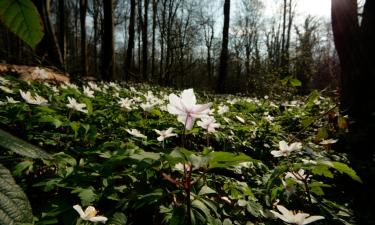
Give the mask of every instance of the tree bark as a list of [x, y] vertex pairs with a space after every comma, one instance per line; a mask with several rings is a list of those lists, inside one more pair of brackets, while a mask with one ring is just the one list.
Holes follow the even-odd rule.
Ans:
[[65, 7], [64, 0], [59, 0], [59, 5], [58, 3], [59, 11], [59, 43], [61, 51], [62, 63], [62, 69], [65, 73], [66, 69], [67, 45], [66, 46], [67, 41], [66, 36], [66, 24], [65, 11]]
[[149, 0], [144, 0], [144, 17], [141, 26], [142, 24], [142, 71], [143, 79], [146, 80], [148, 79], [148, 16]]
[[230, 0], [225, 0], [224, 5], [224, 20], [223, 31], [222, 46], [220, 58], [219, 73], [219, 75], [217, 83], [217, 92], [220, 93], [226, 93], [225, 87], [226, 77], [227, 79], [228, 55], [228, 46], [229, 36], [228, 38], [229, 30], [230, 10]]
[[135, 24], [135, 12], [136, 2], [135, 0], [131, 0], [131, 4], [129, 24], [129, 34], [128, 45], [125, 62], [125, 80], [128, 80], [130, 77], [130, 73], [132, 65], [131, 64], [133, 56], [132, 57], [133, 52], [134, 44], [135, 28], [134, 30]]
[[104, 29], [102, 41], [102, 71], [103, 79], [107, 81], [113, 80], [114, 76], [114, 63], [115, 59], [114, 54], [114, 23], [113, 6], [114, 0], [103, 0], [104, 23]]
[[42, 57], [42, 61], [44, 57], [45, 58], [47, 59], [48, 63], [56, 66], [61, 68], [62, 64], [63, 65], [61, 53], [60, 49], [55, 32], [50, 19], [50, 0], [37, 0], [39, 1], [35, 1], [35, 3], [42, 18], [44, 23], [45, 34], [42, 40], [37, 47], [37, 51]]
[[86, 34], [86, 22], [87, 4], [87, 0], [80, 0], [80, 20], [81, 40], [81, 62], [82, 72], [82, 76], [87, 76], [88, 67], [87, 62], [87, 53]]

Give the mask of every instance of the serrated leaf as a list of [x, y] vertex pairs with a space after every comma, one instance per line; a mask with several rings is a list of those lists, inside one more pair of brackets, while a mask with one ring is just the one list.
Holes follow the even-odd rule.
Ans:
[[357, 175], [355, 171], [347, 165], [343, 163], [339, 162], [331, 162], [333, 166], [333, 168], [340, 172], [340, 173], [344, 173], [351, 177], [352, 179], [361, 183], [363, 183], [362, 182], [361, 178]]
[[52, 159], [52, 156], [47, 153], [41, 149], [8, 133], [0, 129], [0, 146], [1, 146], [14, 152], [20, 155], [36, 159], [36, 158], [45, 159]]
[[23, 191], [15, 182], [9, 170], [0, 164], [0, 224], [13, 225], [23, 223], [32, 223], [33, 219], [32, 210], [29, 202], [27, 197]]
[[44, 34], [43, 29], [42, 21], [39, 14], [37, 9], [33, 3], [29, 0], [0, 0], [0, 18], [3, 23], [14, 33], [30, 46], [33, 48], [42, 40]]
[[107, 224], [112, 225], [125, 225], [127, 222], [127, 218], [125, 214], [124, 213], [120, 213], [116, 212], [113, 216], [108, 222]]
[[84, 189], [77, 189], [72, 191], [72, 193], [78, 193], [78, 195], [80, 198], [83, 206], [87, 206], [89, 205], [97, 199], [97, 195], [95, 193], [92, 188], [88, 188]]

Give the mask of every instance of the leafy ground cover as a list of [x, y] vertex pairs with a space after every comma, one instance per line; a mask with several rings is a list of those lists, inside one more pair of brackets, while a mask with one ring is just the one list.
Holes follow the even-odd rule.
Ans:
[[[0, 224], [23, 222], [38, 224], [80, 224], [102, 222], [109, 224], [208, 224], [216, 225], [241, 224], [309, 224], [352, 224], [351, 199], [346, 195], [344, 186], [348, 182], [362, 182], [349, 165], [345, 155], [334, 150], [336, 140], [346, 129], [345, 118], [339, 115], [334, 101], [315, 92], [306, 97], [296, 97], [287, 101], [278, 96], [258, 98], [231, 96], [216, 96], [204, 93], [196, 93], [191, 89], [182, 91], [136, 84], [130, 86], [116, 83], [92, 82], [76, 84], [53, 84], [21, 81], [11, 76], [3, 75], [0, 79], [0, 111], [1, 135], [0, 174], [4, 178], [1, 184], [0, 195], [8, 198], [0, 197]], [[21, 207], [13, 201], [16, 194], [24, 199], [26, 195], [30, 203]], [[32, 207], [33, 220], [27, 212]]]

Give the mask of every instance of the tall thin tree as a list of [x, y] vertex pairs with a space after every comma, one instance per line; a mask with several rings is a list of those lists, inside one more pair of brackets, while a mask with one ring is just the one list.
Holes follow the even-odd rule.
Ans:
[[229, 32], [230, 12], [230, 0], [225, 0], [224, 3], [224, 23], [223, 27], [222, 46], [220, 58], [219, 73], [219, 75], [217, 83], [217, 92], [220, 93], [224, 93], [226, 92], [225, 87], [226, 87], [225, 83], [227, 78], [228, 68], [228, 50]]
[[109, 81], [113, 79], [114, 77], [114, 70], [115, 66], [114, 64], [115, 60], [114, 51], [114, 16], [113, 11], [114, 0], [103, 0], [103, 4], [104, 20], [103, 22], [104, 28], [102, 40], [102, 73], [103, 79]]
[[86, 34], [86, 22], [87, 4], [87, 0], [80, 0], [80, 21], [81, 41], [81, 62], [82, 72], [82, 76], [86, 76], [87, 74], [88, 67], [87, 62], [87, 53]]

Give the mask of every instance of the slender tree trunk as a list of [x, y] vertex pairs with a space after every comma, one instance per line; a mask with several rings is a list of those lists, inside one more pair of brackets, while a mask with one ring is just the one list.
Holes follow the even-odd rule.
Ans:
[[45, 35], [42, 40], [39, 44], [38, 47], [38, 51], [40, 55], [44, 58], [44, 56], [47, 56], [48, 61], [52, 64], [61, 68], [63, 64], [62, 57], [60, 49], [55, 32], [50, 19], [50, 0], [37, 0], [39, 1], [35, 1], [35, 5], [36, 5], [40, 14], [41, 15], [44, 22]]
[[151, 76], [153, 80], [155, 76], [155, 48], [156, 30], [157, 20], [156, 22], [157, 14], [157, 10], [158, 0], [152, 0], [152, 9], [153, 13], [152, 20], [152, 43], [151, 60]]
[[97, 48], [99, 40], [99, 6], [98, 1], [100, 0], [93, 0], [93, 27], [94, 31], [93, 50], [93, 61], [94, 73], [96, 76], [96, 77], [100, 78], [100, 76], [98, 72], [98, 68], [97, 64], [98, 60], [98, 50]]
[[218, 81], [217, 86], [217, 92], [220, 93], [224, 93], [226, 92], [225, 88], [225, 84], [227, 76], [228, 58], [228, 46], [229, 36], [228, 38], [229, 30], [230, 10], [230, 0], [225, 0], [224, 5], [224, 20], [223, 31], [222, 46], [220, 58], [219, 73]]
[[131, 64], [133, 56], [134, 41], [135, 31], [134, 26], [135, 28], [135, 10], [136, 2], [135, 0], [131, 0], [131, 4], [129, 26], [129, 36], [127, 52], [125, 62], [125, 80], [129, 79], [130, 77], [130, 73], [132, 66]]
[[87, 0], [80, 0], [80, 20], [81, 40], [81, 62], [82, 72], [82, 76], [87, 76], [88, 65], [87, 64], [87, 53], [86, 34], [86, 20], [87, 4]]
[[114, 21], [113, 6], [114, 0], [103, 0], [104, 23], [104, 29], [102, 41], [102, 69], [103, 79], [107, 81], [113, 80], [114, 76], [114, 64], [115, 60], [114, 53]]
[[66, 29], [65, 8], [64, 0], [59, 0], [59, 5], [58, 3], [59, 11], [59, 43], [61, 51], [62, 63], [62, 69], [65, 73], [66, 69], [66, 63], [67, 51], [67, 47], [66, 42], [67, 44], [66, 33]]
[[142, 71], [143, 79], [146, 80], [148, 79], [148, 16], [149, 0], [144, 0], [144, 15], [142, 27]]

